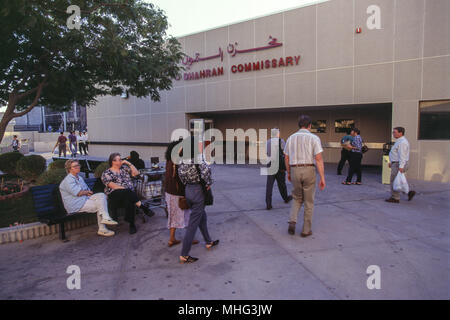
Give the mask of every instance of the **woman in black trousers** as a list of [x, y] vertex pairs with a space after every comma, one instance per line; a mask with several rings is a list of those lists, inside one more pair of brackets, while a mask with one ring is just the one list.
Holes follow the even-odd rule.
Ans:
[[125, 160], [122, 160], [119, 153], [112, 153], [109, 158], [109, 162], [110, 168], [102, 173], [101, 179], [105, 187], [105, 192], [112, 207], [116, 208], [125, 206], [126, 212], [125, 219], [129, 224], [129, 233], [133, 234], [137, 232], [135, 224], [135, 211], [136, 207], [142, 210], [149, 218], [155, 214], [149, 208], [140, 201], [134, 189], [132, 178], [140, 174], [138, 170], [129, 162]]
[[[359, 129], [353, 128], [351, 134], [354, 138], [352, 144], [351, 142], [352, 149], [350, 153], [350, 166], [347, 178], [342, 184], [349, 185], [353, 184], [360, 185], [362, 184], [362, 174], [361, 165], [363, 156], [362, 152], [363, 142], [362, 138], [361, 138]], [[358, 175], [357, 176], [357, 181], [354, 183], [351, 182], [354, 174]]]
[[185, 186], [185, 196], [188, 204], [191, 210], [189, 221], [183, 243], [180, 259], [180, 263], [192, 263], [199, 259], [189, 255], [190, 250], [197, 230], [199, 228], [206, 243], [206, 247], [208, 250], [219, 244], [219, 240], [213, 241], [210, 236], [207, 225], [207, 217], [205, 209], [205, 196], [202, 184], [209, 190], [212, 184], [211, 169], [203, 160], [197, 161], [202, 151], [202, 146], [199, 142], [199, 150], [200, 154], [195, 154], [194, 147], [196, 139], [191, 137], [184, 143], [190, 143], [191, 149], [190, 159], [183, 156], [183, 150], [181, 153], [183, 160], [178, 168], [178, 172], [180, 179]]

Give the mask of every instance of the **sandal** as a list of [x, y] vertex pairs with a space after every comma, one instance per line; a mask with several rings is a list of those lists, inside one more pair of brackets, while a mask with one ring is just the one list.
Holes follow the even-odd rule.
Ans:
[[345, 185], [351, 185], [352, 183], [351, 182], [343, 181], [342, 184]]
[[200, 242], [197, 240], [193, 240], [192, 243], [194, 245], [198, 244]]
[[188, 263], [192, 263], [197, 261], [199, 259], [194, 257], [188, 256], [180, 256], [180, 262], [181, 264]]
[[356, 182], [353, 184], [358, 185], [362, 185], [362, 183], [360, 182]]
[[210, 250], [211, 248], [218, 245], [219, 244], [219, 240], [216, 240], [212, 242], [206, 244], [206, 249]]
[[171, 247], [175, 245], [179, 244], [182, 242], [179, 240], [173, 240], [175, 241], [170, 241], [168, 242], [168, 246]]

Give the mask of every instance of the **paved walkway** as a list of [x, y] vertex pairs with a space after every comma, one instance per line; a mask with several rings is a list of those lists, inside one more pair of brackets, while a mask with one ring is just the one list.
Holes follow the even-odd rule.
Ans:
[[[119, 224], [115, 238], [97, 237], [95, 225], [67, 233], [71, 242], [62, 243], [54, 236], [0, 246], [0, 299], [450, 299], [450, 220], [450, 184], [414, 182], [418, 194], [412, 202], [403, 201], [400, 205], [385, 203], [389, 187], [380, 183], [380, 175], [376, 172], [366, 172], [363, 177], [364, 186], [341, 186], [342, 177], [334, 176], [334, 166], [328, 164], [327, 189], [317, 193], [312, 237], [305, 239], [287, 233], [289, 205], [284, 204], [275, 186], [274, 193], [273, 210], [266, 212], [264, 203], [265, 179], [256, 167], [232, 166], [214, 166], [214, 179], [215, 206], [208, 208], [209, 229], [212, 236], [221, 240], [219, 248], [208, 252], [202, 244], [193, 247], [191, 254], [199, 258], [199, 262], [189, 265], [179, 265], [178, 260], [181, 246], [167, 248], [168, 233], [164, 211], [158, 209], [157, 215], [144, 224], [138, 221], [138, 234], [129, 236], [126, 223]], [[366, 283], [367, 279], [366, 268], [371, 265], [378, 265], [381, 269], [381, 290], [368, 290]], [[66, 285], [68, 265], [78, 265], [81, 269], [81, 290], [68, 290]]]

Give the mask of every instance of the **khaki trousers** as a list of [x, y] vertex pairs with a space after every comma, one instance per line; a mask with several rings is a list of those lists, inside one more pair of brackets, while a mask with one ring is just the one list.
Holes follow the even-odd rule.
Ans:
[[79, 212], [97, 213], [97, 218], [98, 222], [99, 230], [107, 230], [106, 225], [101, 223], [102, 219], [108, 219], [112, 220], [110, 217], [108, 212], [107, 199], [106, 195], [103, 193], [97, 193], [89, 197], [89, 198]]
[[[391, 163], [391, 170], [390, 183], [391, 181], [390, 187], [391, 191], [391, 195], [393, 199], [400, 200], [400, 192], [394, 191], [393, 188], [393, 183], [399, 171], [399, 163], [397, 162], [395, 163]], [[408, 171], [409, 165], [407, 161], [404, 167], [404, 173], [406, 173]]]
[[303, 203], [304, 205], [304, 221], [302, 233], [306, 234], [311, 231], [312, 219], [316, 186], [316, 176], [315, 167], [291, 167], [291, 181], [293, 185], [292, 195], [293, 199], [290, 215], [290, 222], [297, 222], [298, 215]]

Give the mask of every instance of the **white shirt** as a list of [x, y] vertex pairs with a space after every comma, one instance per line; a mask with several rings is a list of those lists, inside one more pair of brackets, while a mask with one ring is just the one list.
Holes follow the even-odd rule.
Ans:
[[404, 168], [407, 161], [408, 163], [409, 159], [409, 156], [410, 148], [408, 140], [403, 136], [396, 141], [389, 154], [389, 158], [391, 163], [394, 162], [399, 162], [399, 168]]
[[305, 129], [301, 129], [289, 137], [286, 143], [285, 147], [284, 152], [289, 158], [289, 165], [306, 164], [314, 164], [315, 158], [316, 155], [323, 152], [323, 150], [320, 139], [319, 137], [311, 133]]
[[79, 136], [78, 134], [77, 139], [77, 141], [80, 142], [84, 142], [85, 140], [83, 136]]

